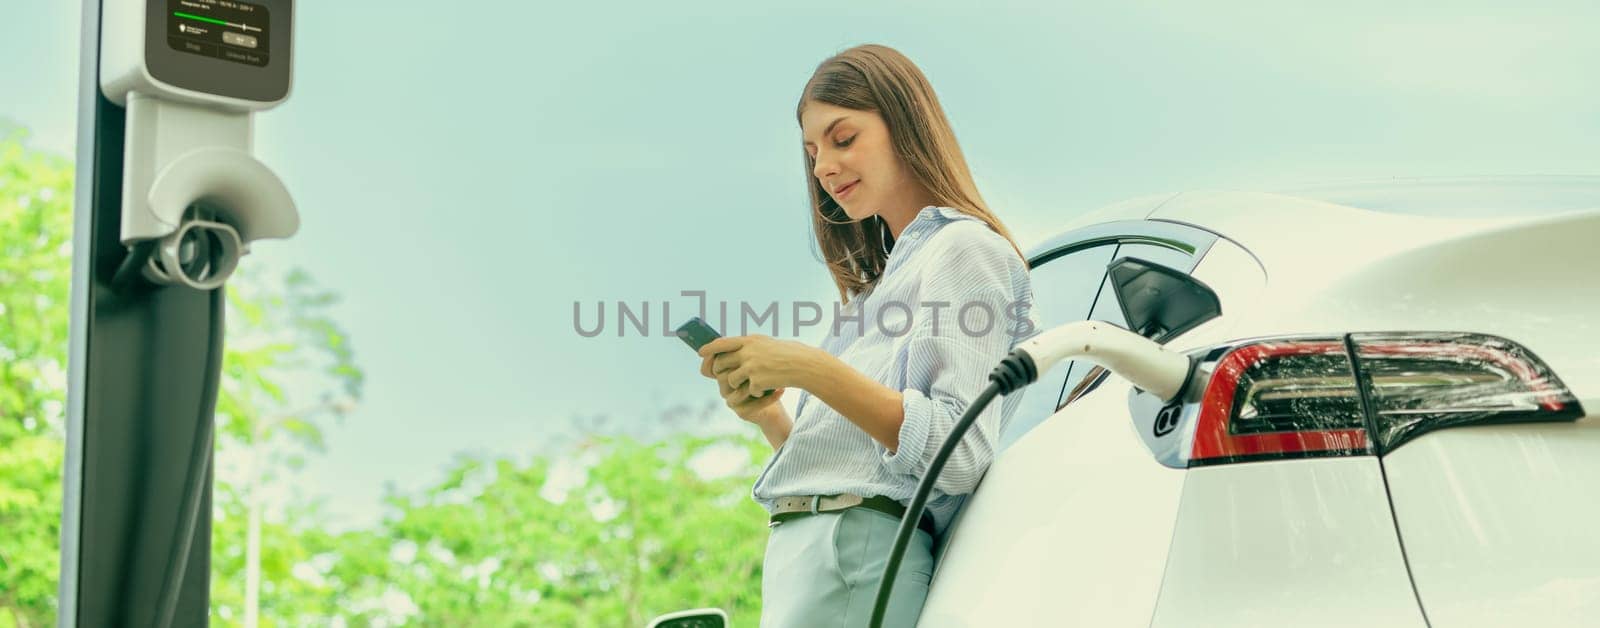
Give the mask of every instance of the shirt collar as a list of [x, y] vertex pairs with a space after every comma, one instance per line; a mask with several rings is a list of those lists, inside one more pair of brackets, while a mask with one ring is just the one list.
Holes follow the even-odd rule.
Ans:
[[940, 226], [960, 220], [980, 220], [976, 217], [966, 214], [954, 208], [930, 205], [922, 208], [894, 242], [880, 277], [861, 293], [850, 299], [851, 306], [859, 307], [857, 302], [874, 292], [882, 280], [902, 264], [903, 260], [912, 254], [922, 240], [936, 231]]
[[955, 208], [931, 205], [922, 208], [907, 227], [908, 229], [913, 225], [923, 222], [931, 221], [941, 223], [963, 219], [977, 219], [976, 217], [966, 214]]
[[907, 244], [920, 239], [931, 233], [944, 224], [958, 220], [977, 220], [976, 217], [966, 214], [954, 208], [930, 205], [922, 208], [914, 218], [902, 231], [899, 238], [896, 238], [891, 254], [902, 249], [902, 244]]
[[955, 208], [931, 205], [922, 208], [914, 218], [902, 231], [899, 238], [894, 241], [883, 274], [887, 275], [892, 268], [899, 265], [904, 259], [912, 254], [922, 241], [946, 224], [960, 220], [980, 220], [976, 217], [966, 214]]

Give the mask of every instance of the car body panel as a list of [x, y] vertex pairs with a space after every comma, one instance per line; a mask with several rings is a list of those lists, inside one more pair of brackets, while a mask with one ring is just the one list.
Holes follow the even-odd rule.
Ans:
[[1581, 211], [1475, 230], [1448, 240], [1402, 251], [1335, 279], [1301, 309], [1285, 311], [1283, 316], [1325, 326], [1333, 323], [1325, 313], [1336, 307], [1338, 320], [1355, 329], [1470, 331], [1494, 334], [1518, 342], [1543, 360], [1592, 414], [1600, 402], [1600, 289], [1600, 211]]
[[[970, 498], [946, 543], [919, 626], [1066, 625], [1147, 626], [1155, 603], [1178, 506], [1184, 471], [1157, 464], [1130, 419], [1127, 402], [1132, 386], [1113, 375], [1093, 393], [1065, 407], [1013, 444], [992, 464], [978, 492]], [[1209, 283], [1224, 301], [1249, 302], [1264, 288], [1265, 275], [1252, 257], [1235, 243], [1217, 240], [1196, 266], [1193, 275]], [[1216, 342], [1228, 336], [1230, 325], [1226, 313], [1174, 340], [1174, 345]], [[996, 578], [997, 573], [1050, 574], [1036, 579]]]
[[1252, 336], [1365, 331], [1466, 331], [1499, 335], [1523, 345], [1545, 361], [1588, 409], [1600, 404], [1600, 343], [1573, 342], [1574, 338], [1600, 338], [1595, 312], [1600, 312], [1600, 248], [1600, 210], [1586, 210], [1532, 218], [1457, 219], [1386, 214], [1267, 194], [1186, 194], [1159, 208], [1153, 217], [1203, 225], [1247, 248], [1265, 267], [1271, 286], [1237, 323]]
[[1323, 201], [1339, 205], [1390, 213], [1462, 217], [1527, 216], [1564, 213], [1568, 211], [1600, 208], [1600, 176], [1536, 175], [1530, 176], [1447, 177], [1403, 177], [1318, 183], [1271, 190], [1285, 195]]
[[1147, 626], [1156, 600], [1185, 472], [1156, 464], [1127, 421], [1126, 400], [1131, 386], [1119, 378], [1062, 410], [1015, 443], [991, 465], [979, 491], [970, 498], [937, 569], [919, 625], [923, 627], [1052, 626]]
[[1178, 626], [1426, 626], [1413, 594], [1387, 502], [1381, 470], [1374, 456], [1246, 463], [1188, 470], [1159, 602], [1151, 626], [1162, 628]]
[[1546, 626], [1593, 626], [1600, 621], [1600, 536], [1592, 526], [1600, 517], [1600, 420], [1592, 417], [1572, 423], [1475, 426], [1432, 431], [1396, 449], [1383, 459], [1396, 517], [1420, 601], [1435, 627]]
[[[1600, 539], [1575, 523], [1600, 518], [1600, 416], [1600, 325], [1594, 322], [1600, 309], [1600, 210], [1575, 210], [1533, 216], [1462, 219], [1388, 214], [1250, 195], [1186, 195], [1154, 215], [1201, 222], [1229, 237], [1242, 238], [1264, 259], [1273, 281], [1237, 326], [1250, 336], [1357, 331], [1466, 331], [1492, 334], [1518, 342], [1543, 361], [1576, 397], [1590, 417], [1573, 423], [1460, 427], [1428, 433], [1388, 453], [1383, 460], [1394, 513], [1421, 605], [1435, 626], [1589, 625], [1600, 612]], [[1296, 230], [1318, 234], [1314, 245], [1283, 236]], [[1223, 212], [1220, 208], [1231, 203], [1254, 210]]]
[[[1129, 403], [1131, 385], [1114, 375], [1025, 434], [998, 456], [945, 546], [920, 626], [1049, 625], [1381, 625], [1385, 626], [1576, 625], [1600, 614], [1600, 536], [1585, 532], [1600, 511], [1600, 425], [1600, 327], [1590, 321], [1600, 309], [1600, 209], [1513, 216], [1452, 217], [1381, 212], [1274, 194], [1231, 192], [1192, 192], [1087, 215], [1072, 232], [1045, 241], [1050, 246], [1100, 231], [1128, 231], [1136, 223], [1178, 223], [1218, 235], [1191, 273], [1218, 293], [1224, 314], [1167, 344], [1180, 352], [1250, 338], [1371, 332], [1437, 331], [1486, 333], [1518, 342], [1544, 361], [1573, 392], [1590, 417], [1569, 423], [1457, 427], [1422, 434], [1385, 455], [1317, 458], [1176, 469], [1160, 466]], [[1383, 195], [1373, 191], [1364, 203], [1379, 207]], [[1138, 205], [1150, 208], [1144, 220], [1132, 220]]]

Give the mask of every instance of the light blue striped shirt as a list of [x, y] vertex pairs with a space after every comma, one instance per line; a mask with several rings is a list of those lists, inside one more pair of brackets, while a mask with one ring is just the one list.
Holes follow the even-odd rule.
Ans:
[[[864, 496], [884, 495], [908, 504], [931, 460], [970, 402], [988, 385], [988, 374], [1016, 344], [1040, 331], [1032, 310], [1033, 298], [1028, 270], [1008, 241], [980, 220], [948, 207], [924, 207], [893, 244], [883, 274], [873, 286], [838, 311], [820, 348], [873, 379], [902, 392], [904, 416], [897, 452], [892, 453], [831, 407], [802, 390], [792, 430], [753, 485], [752, 496], [770, 512], [777, 497], [850, 492]], [[941, 534], [965, 495], [973, 491], [998, 448], [1002, 424], [1016, 410], [1021, 394], [994, 398], [962, 440], [938, 479], [928, 507]]]

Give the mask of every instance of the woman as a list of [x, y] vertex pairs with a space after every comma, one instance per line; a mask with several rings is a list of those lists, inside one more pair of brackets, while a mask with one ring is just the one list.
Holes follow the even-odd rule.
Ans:
[[[777, 451], [753, 488], [753, 497], [773, 514], [763, 576], [763, 627], [866, 625], [899, 520], [934, 454], [964, 410], [987, 384], [987, 374], [1032, 327], [1031, 290], [1022, 253], [979, 196], [948, 122], [925, 76], [904, 55], [881, 45], [851, 48], [821, 63], [804, 88], [797, 110], [805, 151], [815, 236], [844, 303], [821, 347], [756, 335], [721, 338], [702, 347], [702, 374], [716, 379], [729, 408], [759, 428]], [[970, 493], [990, 462], [1002, 422], [1021, 396], [997, 398], [969, 431], [940, 476], [925, 517], [898, 574], [885, 625], [912, 626], [920, 614], [932, 571], [933, 535], [943, 530], [965, 494]], [[789, 386], [802, 389], [794, 419], [777, 400]]]

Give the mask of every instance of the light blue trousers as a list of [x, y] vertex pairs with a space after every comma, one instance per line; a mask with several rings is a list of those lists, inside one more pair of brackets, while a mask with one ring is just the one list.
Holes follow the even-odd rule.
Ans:
[[[887, 514], [861, 508], [854, 508], [840, 512], [814, 515], [786, 521], [772, 528], [764, 560], [762, 588], [762, 628], [854, 628], [868, 626], [881, 577], [900, 522]], [[916, 624], [926, 597], [933, 568], [930, 536], [920, 529], [915, 532], [897, 575], [883, 626], [887, 628], [909, 628]]]

